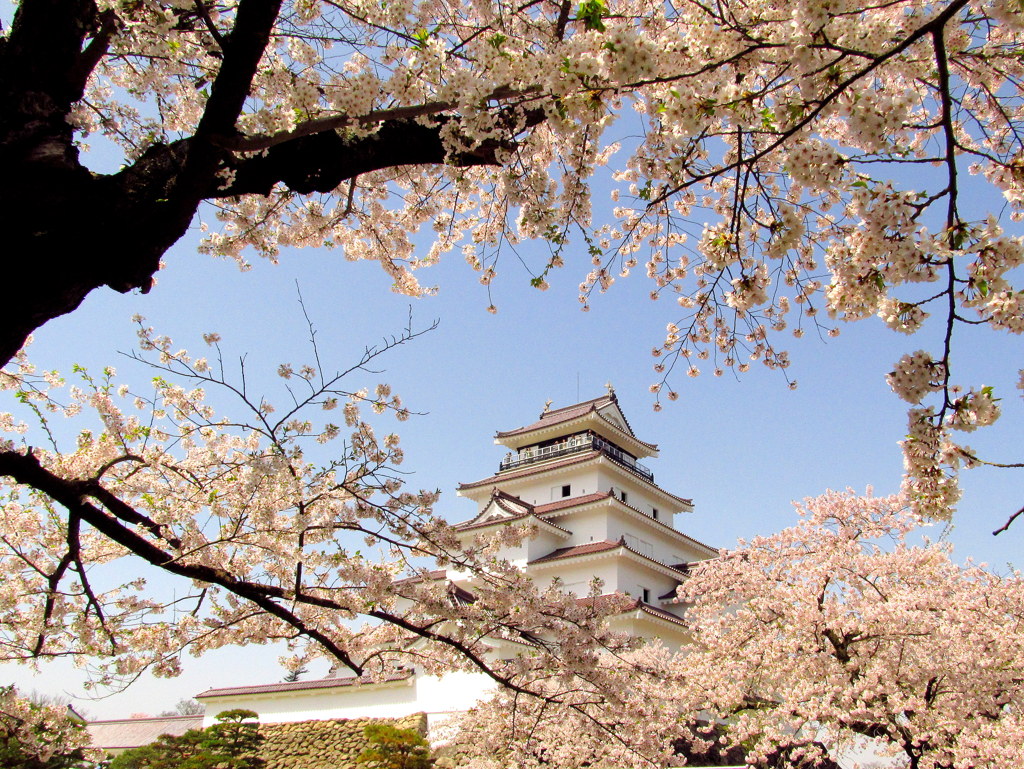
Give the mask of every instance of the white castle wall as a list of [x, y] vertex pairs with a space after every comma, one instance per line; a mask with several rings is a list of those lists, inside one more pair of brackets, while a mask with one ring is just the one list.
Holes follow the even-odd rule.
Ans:
[[205, 711], [204, 726], [214, 724], [217, 714], [230, 709], [243, 708], [258, 711], [262, 723], [277, 723], [344, 718], [396, 718], [423, 712], [427, 713], [430, 728], [457, 713], [466, 711], [494, 688], [493, 680], [481, 673], [456, 672], [445, 675], [442, 679], [435, 676], [417, 675], [404, 681], [317, 690], [306, 689], [297, 691], [204, 698]]

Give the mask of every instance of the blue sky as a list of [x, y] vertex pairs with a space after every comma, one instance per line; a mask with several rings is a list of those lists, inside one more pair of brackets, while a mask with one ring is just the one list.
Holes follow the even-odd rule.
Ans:
[[[790, 501], [833, 488], [874, 486], [877, 494], [896, 490], [902, 472], [898, 442], [905, 431], [905, 407], [890, 391], [883, 378], [901, 354], [931, 344], [927, 333], [911, 339], [887, 331], [877, 320], [845, 325], [839, 338], [793, 340], [791, 375], [800, 385], [792, 392], [780, 376], [755, 365], [741, 380], [707, 375], [678, 382], [681, 398], [655, 414], [648, 386], [656, 380], [650, 349], [661, 340], [666, 321], [675, 320], [672, 304], [650, 302], [642, 275], [617, 283], [608, 294], [596, 298], [589, 313], [579, 312], [575, 289], [587, 266], [572, 261], [551, 276], [549, 292], [529, 288], [528, 275], [508, 264], [492, 290], [500, 312], [487, 314], [487, 293], [457, 256], [431, 269], [421, 280], [441, 287], [438, 296], [415, 300], [391, 294], [387, 277], [373, 264], [347, 263], [339, 252], [306, 250], [285, 253], [279, 267], [263, 262], [244, 275], [231, 263], [196, 254], [193, 243], [182, 242], [169, 255], [157, 286], [148, 296], [95, 292], [78, 312], [49, 324], [37, 334], [32, 357], [41, 367], [68, 370], [74, 362], [93, 367], [113, 361], [124, 381], [145, 382], [152, 373], [117, 353], [135, 349], [134, 312], [181, 345], [199, 351], [203, 331], [219, 331], [227, 356], [246, 354], [249, 374], [265, 385], [271, 401], [281, 393], [277, 364], [309, 362], [305, 323], [296, 298], [296, 280], [318, 331], [321, 357], [344, 369], [365, 347], [404, 327], [411, 306], [415, 325], [440, 320], [438, 329], [392, 352], [380, 363], [388, 371], [352, 385], [389, 381], [413, 411], [427, 412], [400, 425], [410, 485], [444, 491], [438, 510], [454, 521], [472, 516], [473, 504], [454, 495], [455, 485], [492, 474], [505, 450], [493, 444], [493, 432], [533, 422], [549, 398], [556, 407], [599, 395], [610, 380], [638, 436], [660, 445], [661, 457], [647, 462], [662, 487], [695, 500], [695, 512], [676, 520], [680, 529], [710, 544], [730, 548], [739, 538], [776, 531], [794, 522]], [[185, 662], [185, 675], [174, 681], [141, 680], [123, 694], [81, 704], [94, 718], [158, 712], [207, 687], [277, 681], [283, 674], [272, 651], [252, 645]], [[964, 475], [965, 496], [950, 534], [958, 558], [971, 557], [1001, 570], [1018, 556], [1024, 523], [995, 539], [990, 533], [1024, 502], [1020, 471], [981, 469]], [[1020, 338], [969, 329], [961, 333], [956, 358], [964, 383], [994, 385], [1005, 414], [996, 427], [973, 434], [971, 445], [996, 460], [1019, 461], [1023, 404], [1013, 386], [1023, 359]], [[77, 672], [58, 662], [32, 676], [24, 668], [5, 667], [6, 676], [26, 689], [55, 694], [78, 694]]]

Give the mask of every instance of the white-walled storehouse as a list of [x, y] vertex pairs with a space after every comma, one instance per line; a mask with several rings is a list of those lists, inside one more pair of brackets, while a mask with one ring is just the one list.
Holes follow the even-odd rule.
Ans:
[[[546, 408], [534, 424], [496, 434], [495, 442], [510, 449], [495, 475], [459, 486], [458, 493], [477, 503], [477, 515], [455, 527], [467, 543], [504, 525], [530, 523], [537, 531], [533, 537], [498, 554], [526, 571], [541, 588], [558, 578], [563, 589], [586, 597], [595, 577], [602, 581], [602, 593], [624, 593], [633, 599], [627, 611], [613, 618], [613, 627], [645, 638], [658, 638], [671, 647], [685, 642], [685, 628], [674, 596], [689, 563], [715, 556], [718, 551], [679, 532], [674, 525], [676, 515], [693, 510], [691, 502], [657, 486], [652, 472], [639, 461], [658, 456], [656, 446], [636, 438], [610, 387], [607, 395], [559, 409]], [[464, 711], [487, 694], [492, 682], [482, 674], [459, 673], [437, 678], [412, 668], [381, 683], [341, 676], [309, 681], [212, 689], [196, 696], [205, 705], [208, 724], [224, 709], [245, 708], [256, 711], [265, 723], [335, 718], [400, 717], [425, 711], [430, 725], [436, 725], [455, 712]], [[439, 571], [430, 575], [472, 593], [471, 575]], [[502, 657], [508, 650], [494, 649]]]

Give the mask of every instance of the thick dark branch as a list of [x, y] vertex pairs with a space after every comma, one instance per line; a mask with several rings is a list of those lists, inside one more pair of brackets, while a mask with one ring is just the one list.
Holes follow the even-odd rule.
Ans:
[[[237, 151], [256, 151], [266, 149], [294, 139], [330, 131], [336, 131], [353, 126], [369, 126], [399, 122], [423, 116], [436, 115], [454, 109], [459, 105], [455, 102], [432, 101], [420, 104], [376, 110], [360, 115], [339, 115], [314, 119], [301, 123], [291, 130], [265, 135], [226, 137], [218, 137], [217, 142], [220, 146]], [[505, 100], [515, 97], [525, 97], [538, 94], [540, 87], [534, 87], [518, 90], [506, 87], [496, 89], [485, 100]], [[506, 108], [503, 112], [507, 115], [510, 111]], [[531, 120], [528, 112], [526, 120]]]
[[555, 39], [560, 40], [564, 39], [566, 29], [569, 19], [572, 6], [571, 0], [562, 0], [559, 9], [559, 14], [556, 22], [554, 35]]
[[32, 169], [34, 173], [65, 173], [78, 167], [78, 154], [71, 141], [72, 129], [65, 119], [74, 101], [80, 97], [76, 78], [84, 41], [96, 27], [97, 11], [93, 0], [24, 0], [14, 16], [10, 35], [0, 48], [0, 167], [3, 171], [4, 182], [18, 184], [25, 169]]
[[56, 601], [57, 592], [61, 582], [68, 569], [78, 556], [79, 546], [78, 530], [80, 523], [79, 518], [73, 514], [69, 516], [67, 538], [68, 550], [63, 556], [47, 580], [47, 594], [43, 610], [42, 623], [33, 652], [34, 657], [42, 653]]
[[224, 60], [211, 88], [211, 94], [195, 133], [196, 138], [206, 138], [213, 134], [232, 135], [235, 131], [235, 124], [249, 94], [250, 87], [280, 11], [281, 0], [242, 0], [237, 9], [235, 23], [226, 44]]
[[[949, 69], [944, 39], [944, 27], [938, 27], [932, 33], [932, 37], [939, 83], [939, 93], [941, 108], [941, 122], [945, 145], [945, 161], [948, 177], [948, 204], [946, 222], [946, 233], [951, 249], [959, 249], [962, 244], [957, 241], [964, 237], [957, 208], [958, 202], [958, 179], [956, 159], [956, 143]], [[950, 257], [946, 263], [947, 278], [946, 293], [947, 309], [946, 326], [943, 343], [942, 367], [942, 386], [944, 397], [942, 406], [936, 417], [937, 425], [942, 423], [953, 400], [950, 395], [950, 384], [952, 373], [952, 340], [956, 319], [956, 274], [954, 260]]]
[[444, 120], [432, 127], [409, 121], [388, 121], [373, 135], [359, 138], [344, 138], [333, 131], [300, 137], [272, 147], [260, 156], [233, 160], [234, 180], [230, 185], [205, 191], [208, 197], [227, 197], [245, 194], [269, 194], [273, 186], [280, 183], [297, 193], [330, 192], [347, 180], [372, 171], [407, 165], [452, 163], [463, 166], [498, 164], [497, 153], [511, 145], [494, 141], [487, 142], [474, 150], [448, 158], [440, 134]]
[[222, 55], [227, 46], [226, 40], [221, 34], [209, 13], [203, 0], [195, 0], [196, 11], [198, 15], [203, 22], [207, 30], [219, 48]]
[[[104, 285], [121, 292], [148, 290], [163, 254], [187, 231], [202, 200], [249, 194], [267, 195], [279, 183], [298, 193], [328, 192], [363, 173], [397, 166], [448, 163], [459, 166], [497, 165], [501, 155], [514, 149], [516, 132], [539, 124], [545, 118], [543, 110], [508, 109], [504, 120], [510, 135], [506, 141], [490, 140], [469, 151], [448, 155], [440, 135], [450, 118], [441, 117], [432, 126], [404, 120], [386, 121], [373, 136], [344, 138], [332, 130], [279, 143], [257, 157], [239, 157], [216, 143], [225, 139], [226, 132], [211, 128], [207, 139], [192, 137], [166, 145], [154, 145], [133, 164], [116, 175], [95, 177], [83, 169], [57, 185], [41, 179], [38, 189], [0, 186], [0, 205], [9, 237], [4, 246], [13, 254], [33, 254], [33, 259], [22, 260], [23, 274], [7, 302], [0, 304], [0, 365], [6, 364], [34, 330], [53, 318], [75, 310], [89, 292]], [[83, 252], [82, 243], [104, 243], [98, 253]], [[234, 171], [234, 179], [228, 186], [218, 174], [220, 170]], [[52, 210], [61, 210], [61, 217], [53, 218]]]
[[97, 481], [90, 481], [81, 485], [79, 491], [97, 500], [120, 520], [146, 529], [154, 537], [164, 541], [171, 547], [177, 550], [181, 548], [181, 541], [170, 533], [168, 527], [160, 525], [147, 516], [143, 515], [105, 488]]
[[109, 9], [104, 11], [99, 15], [100, 26], [93, 38], [81, 53], [70, 74], [69, 83], [74, 88], [74, 100], [81, 99], [84, 95], [88, 80], [94, 70], [108, 50], [110, 42], [118, 28], [119, 20], [113, 10]]
[[427, 102], [423, 104], [374, 111], [364, 115], [355, 116], [341, 115], [307, 121], [290, 130], [266, 135], [226, 137], [217, 139], [217, 143], [221, 146], [234, 151], [259, 151], [300, 138], [330, 131], [337, 131], [352, 126], [362, 126], [407, 120], [426, 115], [435, 115], [454, 108], [455, 104], [451, 102]]

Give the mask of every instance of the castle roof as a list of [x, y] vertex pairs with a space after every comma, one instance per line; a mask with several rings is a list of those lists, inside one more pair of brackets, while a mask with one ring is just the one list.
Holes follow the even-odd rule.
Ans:
[[559, 548], [546, 555], [530, 561], [527, 566], [547, 565], [556, 562], [588, 556], [607, 554], [620, 550], [649, 567], [666, 575], [678, 579], [682, 578], [683, 574], [674, 568], [628, 546], [623, 538], [618, 541], [606, 540]]
[[546, 472], [578, 464], [601, 456], [601, 452], [597, 450], [590, 450], [538, 466], [531, 466], [524, 469], [500, 473], [475, 482], [461, 483], [457, 490], [461, 492], [487, 486], [495, 486], [499, 483], [503, 483], [517, 479], [536, 475], [540, 472]]
[[108, 750], [121, 750], [145, 745], [155, 741], [163, 734], [179, 736], [192, 729], [202, 729], [204, 715], [179, 715], [170, 716], [92, 721], [87, 723], [87, 729], [92, 745]]
[[611, 492], [598, 492], [575, 497], [564, 498], [550, 503], [539, 504], [534, 507], [534, 512], [539, 515], [556, 512], [565, 509], [598, 501], [613, 496]]
[[517, 497], [495, 488], [492, 492], [490, 501], [475, 518], [457, 524], [453, 527], [459, 531], [465, 531], [489, 526], [533, 519], [536, 525], [560, 535], [569, 536], [571, 532], [536, 515], [537, 508], [545, 506], [535, 506]]
[[[665, 610], [652, 605], [636, 598], [623, 605], [616, 603], [617, 610], [614, 616], [619, 616], [634, 611], [639, 611], [665, 621], [685, 627], [687, 623], [679, 617]], [[622, 596], [605, 594], [595, 597], [587, 597], [578, 599], [578, 603], [585, 605], [592, 605], [601, 610], [601, 604], [614, 601], [618, 602], [622, 601]]]
[[[617, 397], [612, 394], [556, 409], [550, 409], [541, 413], [537, 421], [529, 425], [506, 431], [498, 431], [495, 437], [508, 437], [530, 432], [574, 419], [617, 402]], [[629, 431], [633, 435], [631, 427]]]
[[605, 540], [596, 542], [591, 542], [580, 545], [559, 548], [546, 555], [533, 560], [530, 565], [544, 563], [614, 550], [626, 546], [621, 542]]
[[195, 699], [232, 696], [284, 693], [319, 689], [326, 690], [368, 685], [390, 683], [407, 680], [413, 676], [413, 670], [403, 670], [388, 675], [382, 678], [374, 678], [366, 676], [356, 677], [343, 677], [305, 680], [258, 685], [217, 688], [213, 688], [196, 695]]
[[639, 456], [655, 456], [658, 452], [657, 445], [643, 441], [637, 438], [624, 414], [619, 407], [616, 395], [611, 392], [600, 397], [556, 409], [547, 409], [540, 414], [536, 422], [522, 427], [496, 433], [495, 442], [515, 449], [543, 439], [547, 435], [555, 436], [560, 433], [564, 433], [577, 422], [579, 429], [592, 428], [616, 442], [621, 443]]
[[[654, 518], [649, 514], [630, 504], [623, 501], [611, 491], [584, 495], [579, 497], [567, 498], [550, 503], [534, 506], [534, 512], [539, 516], [544, 516], [549, 523], [576, 507], [591, 504], [605, 500], [612, 500], [615, 505], [631, 514], [635, 520], [643, 521], [647, 525], [682, 540], [696, 547], [704, 549], [711, 556], [718, 555], [718, 550], [680, 531], [662, 520]], [[680, 568], [687, 565], [683, 563], [680, 567], [669, 565], [673, 568]], [[690, 504], [690, 499], [684, 501]]]

